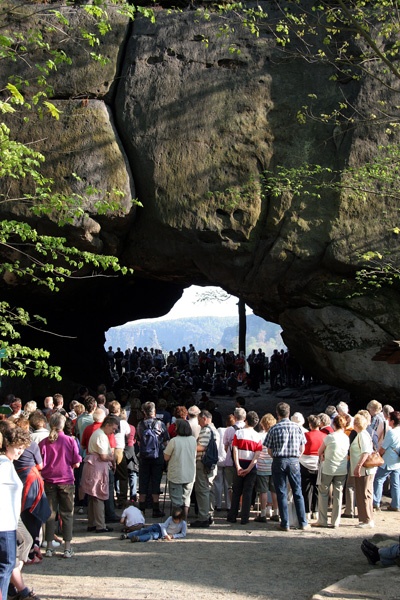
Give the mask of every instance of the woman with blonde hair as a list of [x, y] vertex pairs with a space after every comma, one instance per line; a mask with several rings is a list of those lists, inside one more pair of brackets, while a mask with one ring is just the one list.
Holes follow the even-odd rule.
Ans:
[[29, 419], [30, 415], [34, 413], [37, 409], [37, 403], [34, 401], [28, 401], [24, 406], [22, 415], [26, 418]]
[[373, 514], [373, 482], [376, 468], [366, 468], [363, 466], [369, 455], [373, 450], [372, 438], [366, 430], [368, 425], [368, 421], [365, 416], [358, 414], [354, 417], [353, 427], [357, 434], [350, 447], [350, 474], [354, 476], [355, 480], [355, 492], [358, 511], [359, 523], [358, 527], [363, 528], [370, 528], [374, 527]]
[[74, 483], [74, 468], [78, 468], [81, 461], [76, 440], [63, 432], [67, 417], [57, 412], [50, 417], [50, 433], [48, 437], [41, 441], [39, 445], [43, 460], [43, 466], [42, 473], [46, 492], [51, 508], [51, 514], [46, 523], [46, 540], [47, 544], [46, 557], [50, 557], [54, 555], [53, 543], [57, 512], [59, 513], [62, 523], [62, 531], [64, 542], [64, 558], [70, 558], [74, 555], [71, 547], [75, 490]]
[[[256, 492], [259, 493], [260, 503], [260, 514], [253, 520], [257, 522], [266, 522], [268, 517], [273, 521], [279, 521], [279, 514], [277, 498], [272, 478], [272, 459], [269, 454], [267, 449], [263, 444], [263, 448], [258, 458], [257, 465]], [[263, 443], [268, 432], [276, 423], [276, 419], [271, 413], [267, 413], [261, 418], [260, 423], [262, 430], [260, 433], [261, 442]], [[272, 501], [272, 506], [267, 506], [268, 502], [268, 492], [270, 492]]]

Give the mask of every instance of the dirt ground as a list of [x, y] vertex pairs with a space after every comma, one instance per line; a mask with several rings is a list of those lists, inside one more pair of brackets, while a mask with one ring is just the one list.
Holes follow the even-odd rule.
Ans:
[[[337, 530], [313, 528], [310, 532], [291, 529], [287, 534], [278, 530], [278, 524], [269, 521], [265, 524], [250, 521], [246, 526], [226, 523], [226, 512], [216, 513], [215, 524], [206, 530], [188, 529], [187, 539], [174, 542], [152, 542], [135, 544], [119, 539], [120, 526], [115, 524], [113, 533], [102, 534], [88, 533], [85, 515], [75, 515], [74, 543], [75, 557], [63, 560], [61, 552], [39, 564], [25, 567], [23, 573], [27, 585], [34, 588], [41, 600], [112, 600], [140, 600], [158, 598], [162, 600], [190, 599], [215, 600], [224, 598], [278, 600], [308, 600], [320, 590], [350, 575], [362, 575], [372, 569], [359, 549], [362, 539], [376, 533], [395, 535], [399, 533], [399, 514], [383, 511], [376, 514], [376, 526], [373, 531], [356, 528], [357, 520], [344, 519]], [[247, 408], [257, 408], [260, 413], [271, 411], [279, 399], [266, 395], [265, 391], [259, 396], [248, 398]], [[235, 401], [218, 399], [220, 409], [224, 414], [232, 411]], [[350, 596], [354, 599], [368, 597], [364, 594]], [[147, 517], [145, 521], [151, 523], [156, 521]], [[168, 514], [169, 505], [167, 500], [166, 509]]]

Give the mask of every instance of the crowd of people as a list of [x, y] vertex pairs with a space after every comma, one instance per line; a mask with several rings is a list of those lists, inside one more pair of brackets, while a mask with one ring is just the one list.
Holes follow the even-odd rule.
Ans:
[[[192, 371], [182, 364], [182, 372], [171, 358], [169, 366], [163, 365], [159, 357], [159, 368], [141, 363], [134, 372], [122, 371], [118, 381], [126, 376], [125, 386], [109, 391], [101, 384], [93, 396], [84, 386], [66, 408], [61, 393], [46, 397], [40, 410], [32, 400], [23, 406], [21, 400], [10, 395], [0, 410], [0, 598], [38, 598], [24, 583], [20, 570], [24, 564], [35, 564], [43, 560], [42, 547], [47, 558], [53, 557], [62, 543], [63, 558], [70, 559], [75, 554], [72, 545], [74, 512], [87, 515], [87, 531], [95, 533], [111, 533], [115, 522], [124, 527], [121, 536], [133, 542], [143, 542], [153, 539], [176, 540], [186, 537], [188, 528], [208, 528], [213, 525], [215, 513], [226, 509], [226, 522], [247, 524], [255, 507], [260, 506], [254, 522], [276, 522], [279, 530], [288, 532], [291, 526], [304, 530], [314, 527], [339, 527], [342, 518], [355, 518], [357, 510], [359, 528], [374, 528], [374, 511], [380, 511], [384, 484], [390, 481], [391, 504], [385, 510], [400, 512], [400, 412], [373, 400], [353, 417], [345, 403], [328, 407], [324, 413], [307, 416], [307, 429], [301, 412], [290, 415], [290, 406], [283, 402], [277, 404], [275, 415], [246, 411], [244, 398], [237, 395], [235, 412], [224, 419], [205, 390], [196, 402], [190, 382]], [[170, 516], [165, 519], [165, 503], [160, 502], [162, 476], [166, 470], [170, 503]], [[376, 550], [364, 543], [363, 550], [369, 560], [378, 562]], [[378, 468], [368, 463], [375, 450], [381, 458]], [[188, 524], [191, 503], [197, 516]], [[145, 526], [146, 514], [159, 522]], [[226, 371], [212, 373], [214, 380]], [[120, 517], [116, 509], [124, 509]]]
[[156, 375], [163, 384], [172, 387], [172, 381], [164, 381], [168, 376], [178, 381], [179, 389], [173, 388], [172, 392], [175, 396], [184, 393], [196, 392], [200, 389], [214, 396], [233, 396], [243, 384], [256, 393], [264, 383], [269, 382], [271, 391], [287, 386], [294, 387], [307, 386], [319, 380], [301, 366], [289, 351], [275, 349], [270, 357], [261, 348], [252, 350], [246, 359], [244, 352], [236, 353], [225, 349], [216, 351], [212, 348], [197, 351], [191, 343], [187, 350], [185, 346], [165, 355], [160, 349], [135, 347], [124, 351], [119, 347], [115, 350], [110, 346], [107, 351], [107, 356], [110, 372], [115, 382], [114, 387], [128, 389], [138, 384], [138, 377], [147, 381]]

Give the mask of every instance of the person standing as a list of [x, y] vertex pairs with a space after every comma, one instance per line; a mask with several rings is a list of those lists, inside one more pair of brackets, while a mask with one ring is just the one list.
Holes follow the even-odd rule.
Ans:
[[373, 484], [376, 468], [366, 468], [363, 466], [369, 455], [373, 450], [373, 445], [371, 436], [367, 431], [368, 421], [366, 417], [358, 413], [354, 418], [354, 429], [357, 435], [350, 446], [350, 471], [355, 479], [355, 490], [359, 522], [358, 527], [363, 528], [374, 528], [373, 511]]
[[176, 436], [170, 440], [164, 452], [164, 458], [168, 463], [168, 470], [169, 490], [172, 508], [179, 508], [183, 507], [183, 519], [187, 520], [190, 504], [190, 498], [195, 478], [196, 440], [192, 434], [192, 430], [187, 420], [178, 418], [176, 421]]
[[237, 431], [245, 427], [246, 411], [243, 407], [236, 407], [233, 414], [236, 422], [225, 430], [223, 439], [224, 447], [226, 453], [225, 466], [225, 477], [228, 488], [229, 500], [229, 506], [231, 505], [232, 497], [233, 482], [235, 471], [236, 471], [233, 459], [233, 449], [232, 445], [234, 437]]
[[145, 418], [137, 424], [137, 435], [139, 446], [139, 507], [144, 515], [146, 506], [146, 496], [150, 487], [153, 503], [153, 518], [164, 516], [164, 512], [161, 511], [159, 506], [160, 486], [163, 471], [164, 461], [163, 451], [165, 443], [169, 440], [169, 437], [166, 426], [161, 420], [156, 418], [156, 408], [154, 402], [149, 401], [142, 405], [142, 412]]
[[55, 552], [52, 545], [58, 513], [61, 518], [64, 544], [64, 558], [71, 558], [74, 554], [71, 546], [73, 523], [75, 489], [74, 484], [74, 469], [79, 467], [82, 459], [79, 453], [76, 439], [65, 434], [63, 430], [66, 422], [66, 417], [60, 413], [55, 412], [50, 418], [50, 435], [40, 442], [39, 446], [43, 460], [42, 474], [46, 493], [51, 509], [51, 514], [46, 523], [46, 540], [47, 544], [46, 557], [52, 557]]
[[5, 600], [8, 596], [8, 588], [11, 576], [16, 564], [17, 530], [21, 507], [21, 499], [23, 484], [17, 474], [13, 465], [13, 461], [19, 458], [23, 452], [31, 444], [29, 432], [17, 427], [4, 427], [0, 433], [0, 596]]
[[301, 488], [301, 479], [299, 458], [303, 452], [306, 442], [304, 434], [298, 425], [289, 420], [290, 412], [290, 407], [287, 403], [281, 402], [276, 406], [277, 424], [273, 426], [267, 434], [264, 443], [273, 459], [272, 466], [272, 475], [278, 502], [281, 521], [280, 526], [281, 531], [289, 531], [289, 523], [287, 489], [288, 480], [292, 490], [294, 502], [300, 528], [304, 530], [310, 529], [305, 512], [304, 500]]
[[241, 525], [247, 524], [249, 520], [252, 496], [257, 474], [256, 465], [258, 457], [262, 450], [262, 445], [258, 433], [254, 431], [254, 427], [258, 424], [259, 420], [257, 413], [253, 411], [249, 411], [246, 416], [244, 428], [237, 430], [232, 443], [235, 468], [233, 480], [233, 491], [231, 504], [231, 508], [228, 513], [227, 521], [235, 523], [239, 509], [240, 499], [242, 496], [241, 519]]
[[109, 442], [108, 435], [116, 432], [119, 424], [115, 417], [109, 416], [104, 419], [100, 428], [95, 431], [90, 438], [88, 448], [88, 453], [85, 458], [80, 486], [80, 494], [82, 498], [85, 493], [89, 495], [88, 508], [88, 531], [105, 532], [112, 531], [112, 528], [106, 527], [105, 518], [105, 510], [104, 501], [108, 499], [109, 495], [109, 463], [115, 470], [115, 463]]
[[391, 411], [389, 418], [390, 429], [388, 429], [379, 452], [383, 457], [385, 464], [378, 468], [374, 480], [374, 490], [373, 503], [375, 508], [379, 508], [382, 499], [383, 485], [387, 478], [390, 478], [390, 485], [391, 503], [386, 510], [396, 512], [400, 512], [400, 458], [399, 454], [400, 442], [400, 411]]
[[349, 438], [344, 432], [346, 421], [342, 416], [337, 415], [333, 420], [333, 424], [334, 432], [326, 436], [318, 451], [319, 456], [322, 463], [321, 472], [321, 480], [318, 489], [318, 521], [314, 525], [318, 527], [328, 527], [328, 506], [330, 489], [332, 488], [332, 503], [331, 524], [333, 528], [337, 528], [340, 523], [343, 494], [343, 489], [346, 479], [348, 469], [347, 465], [348, 461], [349, 442]]
[[212, 435], [217, 442], [218, 433], [212, 423], [212, 414], [206, 410], [202, 410], [198, 416], [198, 421], [201, 428], [197, 442], [196, 461], [195, 493], [198, 506], [198, 519], [191, 523], [191, 527], [196, 528], [202, 528], [209, 527], [213, 520], [212, 514], [213, 508], [213, 491], [212, 493], [213, 482], [217, 473], [217, 463], [211, 471], [208, 471], [202, 461], [203, 456], [205, 455], [208, 444]]
[[309, 415], [308, 418], [309, 431], [305, 432], [306, 443], [304, 451], [300, 458], [300, 468], [302, 489], [305, 505], [305, 509], [307, 518], [316, 517], [318, 502], [318, 488], [317, 483], [319, 459], [318, 451], [326, 436], [327, 435], [319, 430], [320, 421], [318, 415]]

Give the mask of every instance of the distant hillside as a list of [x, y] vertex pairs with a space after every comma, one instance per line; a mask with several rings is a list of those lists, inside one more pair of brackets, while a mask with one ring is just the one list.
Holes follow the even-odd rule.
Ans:
[[[237, 352], [238, 346], [238, 321], [236, 317], [194, 317], [190, 318], [162, 321], [150, 320], [139, 324], [132, 322], [111, 329], [106, 332], [106, 346], [119, 347], [123, 350], [134, 346], [160, 348], [165, 352], [184, 346], [188, 347], [191, 342], [199, 351], [208, 348], [233, 350]], [[254, 315], [248, 315], [247, 320], [247, 353], [253, 348], [262, 348], [269, 356], [275, 348], [285, 348], [280, 335], [281, 330], [280, 326], [266, 321]]]

